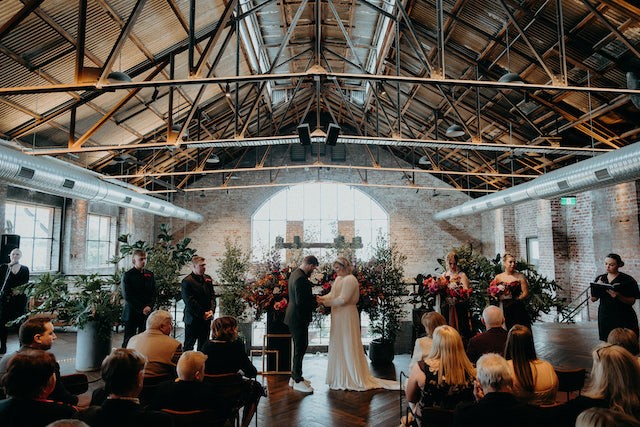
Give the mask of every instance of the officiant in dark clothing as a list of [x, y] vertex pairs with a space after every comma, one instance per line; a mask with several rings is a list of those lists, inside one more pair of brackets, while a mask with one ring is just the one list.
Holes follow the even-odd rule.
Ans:
[[634, 278], [617, 270], [625, 264], [619, 254], [611, 253], [605, 259], [606, 273], [598, 276], [594, 283], [610, 284], [614, 287], [610, 289], [597, 286], [591, 286], [591, 301], [600, 300], [598, 312], [598, 318], [599, 340], [606, 341], [611, 330], [619, 327], [631, 329], [638, 335], [639, 331], [637, 316], [633, 308], [636, 299], [640, 298], [640, 291], [638, 284]]
[[191, 261], [192, 267], [192, 272], [183, 279], [181, 285], [181, 294], [185, 305], [184, 310], [185, 335], [183, 349], [184, 351], [193, 350], [197, 340], [197, 349], [201, 350], [204, 344], [208, 342], [210, 333], [210, 327], [216, 307], [216, 295], [214, 290], [212, 278], [205, 274], [206, 268], [206, 262], [205, 258], [198, 256], [194, 256]]

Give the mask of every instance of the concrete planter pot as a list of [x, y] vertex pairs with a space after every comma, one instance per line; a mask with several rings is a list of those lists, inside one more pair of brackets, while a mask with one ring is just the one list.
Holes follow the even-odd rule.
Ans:
[[110, 354], [112, 344], [110, 335], [108, 338], [98, 335], [98, 323], [93, 321], [87, 323], [83, 328], [79, 328], [77, 332], [76, 355], [76, 359], [75, 366], [76, 370], [81, 372], [94, 371], [100, 369], [102, 362], [106, 356]]

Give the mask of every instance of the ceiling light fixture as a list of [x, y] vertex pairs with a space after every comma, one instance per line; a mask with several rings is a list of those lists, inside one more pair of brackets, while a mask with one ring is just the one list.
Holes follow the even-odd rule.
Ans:
[[208, 158], [207, 157], [206, 163], [213, 164], [215, 164], [220, 163], [220, 159], [218, 155], [214, 153]]
[[428, 157], [426, 155], [419, 158], [421, 159], [418, 160], [418, 164], [423, 165], [431, 165], [431, 163]]
[[459, 137], [465, 135], [465, 131], [464, 130], [460, 125], [454, 124], [449, 127], [446, 131], [446, 136], [449, 137]]
[[132, 82], [132, 78], [127, 74], [123, 72], [119, 71], [115, 71], [110, 73], [107, 75], [107, 81], [110, 83], [115, 83], [113, 84], [122, 83], [128, 83]]

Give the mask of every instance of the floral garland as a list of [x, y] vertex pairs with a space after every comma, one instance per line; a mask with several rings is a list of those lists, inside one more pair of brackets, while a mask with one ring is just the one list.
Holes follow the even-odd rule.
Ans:
[[520, 285], [520, 281], [515, 281], [507, 283], [503, 282], [499, 282], [495, 279], [490, 282], [488, 289], [488, 292], [491, 298], [496, 299], [503, 299], [511, 296], [512, 289]]
[[243, 295], [243, 297], [250, 307], [254, 308], [256, 312], [256, 319], [260, 318], [264, 312], [273, 311], [284, 313], [288, 304], [288, 279], [291, 271], [288, 267], [281, 269], [275, 269], [265, 273], [254, 282], [249, 284]]

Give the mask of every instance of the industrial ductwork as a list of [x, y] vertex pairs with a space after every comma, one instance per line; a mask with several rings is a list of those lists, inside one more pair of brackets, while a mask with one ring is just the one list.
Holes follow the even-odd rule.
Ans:
[[107, 182], [105, 178], [98, 174], [60, 160], [50, 157], [40, 157], [24, 154], [5, 145], [7, 141], [0, 140], [5, 144], [0, 144], [0, 180], [16, 185], [42, 191], [60, 196], [113, 204], [119, 206], [138, 210], [165, 217], [173, 217], [195, 222], [203, 222], [203, 216], [198, 213], [178, 207], [168, 202], [146, 195], [140, 194], [133, 190], [112, 182]]
[[620, 149], [588, 159], [543, 175], [530, 181], [496, 193], [471, 200], [460, 205], [437, 213], [433, 216], [435, 220], [445, 220], [460, 216], [473, 214], [500, 208], [537, 199], [546, 199], [585, 191], [624, 182], [640, 179], [640, 141]]

